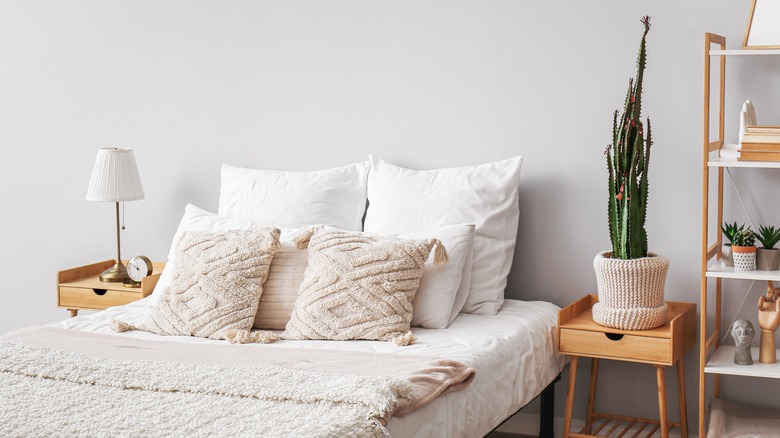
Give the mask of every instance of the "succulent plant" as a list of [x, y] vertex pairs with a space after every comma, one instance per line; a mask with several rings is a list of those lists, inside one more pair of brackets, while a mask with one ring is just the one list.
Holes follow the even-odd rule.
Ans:
[[729, 241], [729, 242], [733, 244], [734, 236], [740, 231], [744, 230], [745, 224], [737, 226], [737, 222], [730, 224], [728, 222], [724, 222], [721, 228], [724, 235]]
[[733, 246], [750, 247], [755, 245], [755, 234], [749, 227], [739, 231], [735, 234], [732, 242]]
[[759, 240], [765, 249], [773, 249], [776, 244], [780, 241], [780, 229], [777, 229], [773, 226], [767, 226], [759, 225], [758, 233], [755, 233], [755, 238]]
[[612, 144], [605, 150], [609, 177], [608, 219], [613, 258], [624, 259], [635, 259], [647, 256], [648, 241], [645, 226], [647, 207], [648, 183], [648, 173], [652, 141], [650, 121], [648, 117], [646, 132], [641, 119], [641, 104], [644, 72], [646, 64], [646, 37], [650, 29], [650, 16], [644, 16], [641, 21], [644, 26], [637, 62], [637, 74], [635, 79], [630, 79], [623, 114], [615, 111], [613, 121], [613, 135]]

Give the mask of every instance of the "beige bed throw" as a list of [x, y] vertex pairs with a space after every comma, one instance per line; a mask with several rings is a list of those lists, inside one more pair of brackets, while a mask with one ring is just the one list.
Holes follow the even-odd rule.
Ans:
[[[474, 379], [475, 370], [457, 361], [419, 356], [309, 349], [261, 345], [197, 344], [142, 340], [116, 335], [103, 335], [46, 327], [33, 327], [3, 336], [0, 340], [0, 385], [0, 421], [20, 427], [49, 427], [64, 434], [69, 427], [85, 436], [109, 436], [165, 433], [174, 436], [207, 436], [211, 434], [239, 436], [379, 436], [391, 415], [405, 415], [423, 406], [445, 392], [464, 388]], [[51, 413], [44, 415], [34, 406], [37, 402]], [[48, 434], [48, 430], [24, 429], [29, 433]], [[77, 416], [56, 417], [77, 411]]]

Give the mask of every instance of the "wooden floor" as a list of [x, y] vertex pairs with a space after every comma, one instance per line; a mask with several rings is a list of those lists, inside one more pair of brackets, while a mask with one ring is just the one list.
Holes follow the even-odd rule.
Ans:
[[532, 437], [527, 435], [523, 435], [501, 432], [493, 432], [489, 434], [484, 438], [534, 438]]

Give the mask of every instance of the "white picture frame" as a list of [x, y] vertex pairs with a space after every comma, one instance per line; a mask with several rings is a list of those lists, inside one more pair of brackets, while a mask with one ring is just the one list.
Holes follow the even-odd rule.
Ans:
[[750, 14], [743, 43], [743, 49], [780, 49], [780, 0], [753, 0]]

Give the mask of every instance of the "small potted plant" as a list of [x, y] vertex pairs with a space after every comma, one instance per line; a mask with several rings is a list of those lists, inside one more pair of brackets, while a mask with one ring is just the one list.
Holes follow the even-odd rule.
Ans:
[[732, 253], [732, 246], [735, 234], [745, 228], [744, 224], [737, 226], [737, 222], [730, 224], [728, 222], [724, 222], [722, 226], [722, 231], [725, 237], [728, 239], [729, 243], [723, 243], [721, 251], [721, 258], [724, 262], [725, 266], [733, 266]]
[[780, 241], [780, 229], [770, 226], [759, 225], [758, 232], [754, 234], [756, 238], [761, 243], [762, 247], [757, 249], [756, 262], [757, 269], [767, 271], [780, 269], [780, 250], [773, 247]]
[[734, 236], [732, 246], [734, 269], [736, 271], [751, 271], [755, 270], [756, 253], [755, 238], [754, 233], [749, 227], [737, 232]]

